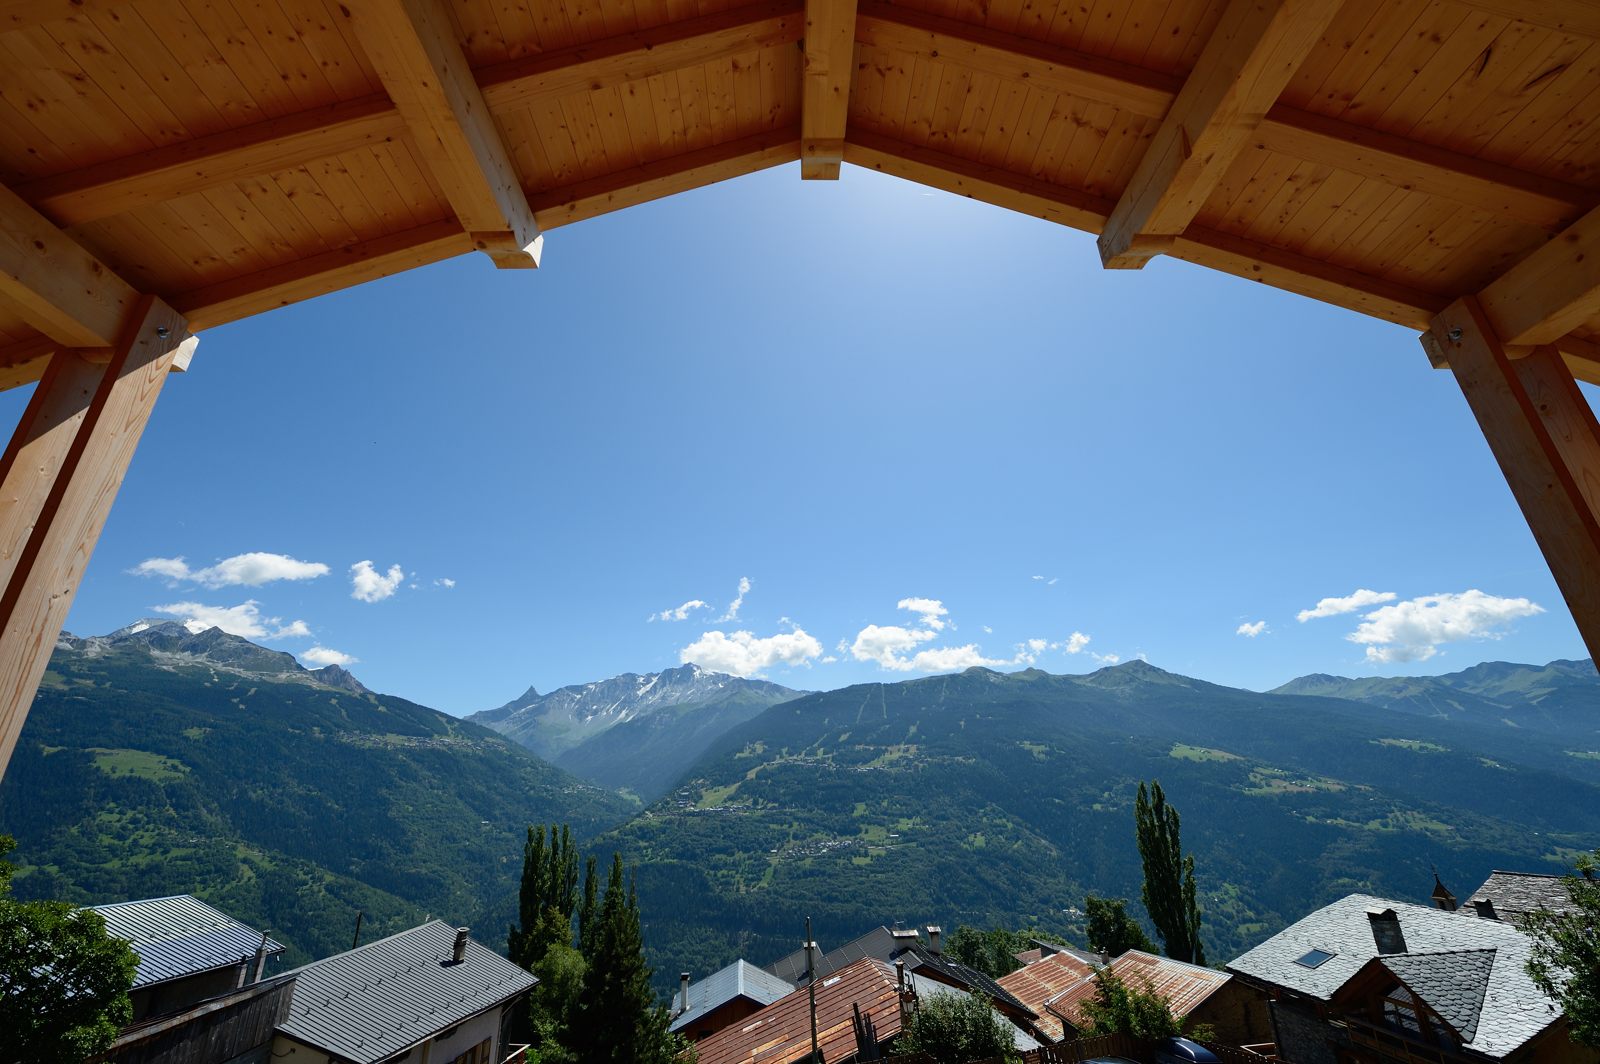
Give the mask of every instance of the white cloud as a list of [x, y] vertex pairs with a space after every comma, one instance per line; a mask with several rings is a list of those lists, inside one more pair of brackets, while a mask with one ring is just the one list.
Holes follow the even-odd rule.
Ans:
[[910, 671], [915, 667], [910, 660], [900, 656], [921, 644], [932, 640], [936, 636], [933, 631], [913, 629], [897, 626], [883, 626], [869, 624], [859, 632], [849, 651], [856, 660], [875, 662], [885, 669], [896, 671]]
[[434, 585], [447, 589], [451, 589], [456, 587], [457, 581], [451, 578], [439, 578], [434, 581]]
[[1102, 665], [1113, 665], [1117, 664], [1122, 660], [1120, 655], [1113, 653], [1099, 654], [1101, 653], [1090, 652], [1090, 656], [1098, 663]]
[[925, 627], [934, 631], [941, 631], [948, 623], [944, 618], [948, 617], [948, 611], [940, 600], [913, 597], [900, 600], [896, 607], [919, 615], [921, 622]]
[[1394, 592], [1377, 592], [1365, 589], [1359, 589], [1350, 595], [1342, 597], [1330, 597], [1321, 599], [1314, 608], [1300, 611], [1297, 615], [1297, 620], [1302, 623], [1314, 619], [1350, 613], [1366, 607], [1393, 601], [1398, 597]]
[[739, 611], [742, 607], [745, 595], [750, 591], [752, 585], [749, 577], [741, 577], [738, 584], [738, 588], [736, 596], [730, 604], [725, 614], [718, 619], [719, 623], [728, 621], [737, 620]]
[[310, 630], [304, 621], [296, 620], [285, 624], [277, 617], [262, 617], [257, 600], [249, 600], [236, 606], [224, 607], [186, 601], [150, 607], [153, 611], [178, 618], [192, 634], [198, 634], [214, 627], [242, 638], [256, 640], [275, 640], [310, 636]]
[[1241, 623], [1236, 630], [1236, 634], [1250, 638], [1254, 638], [1264, 633], [1267, 629], [1267, 622], [1263, 620], [1260, 621]]
[[332, 649], [317, 645], [299, 654], [299, 658], [305, 663], [319, 667], [331, 665], [337, 665], [343, 667], [358, 662], [358, 658]]
[[391, 597], [398, 588], [405, 575], [402, 566], [392, 564], [386, 573], [378, 573], [370, 560], [363, 560], [351, 566], [350, 572], [352, 587], [351, 597], [363, 602], [374, 603]]
[[737, 631], [730, 633], [715, 631], [704, 632], [700, 638], [680, 651], [680, 662], [698, 664], [704, 668], [743, 677], [758, 676], [766, 670], [778, 665], [798, 666], [807, 664], [824, 653], [821, 644], [801, 628], [796, 627], [790, 632], [759, 638], [749, 631]]
[[1424, 661], [1434, 656], [1440, 644], [1483, 638], [1498, 639], [1503, 634], [1499, 629], [1511, 621], [1544, 612], [1543, 608], [1526, 598], [1504, 598], [1473, 590], [1424, 596], [1381, 607], [1365, 615], [1360, 625], [1345, 638], [1366, 647], [1366, 658], [1369, 663], [1394, 663]]
[[1083, 651], [1092, 638], [1079, 631], [1074, 631], [1065, 642], [1063, 649], [1070, 654], [1077, 654]]
[[910, 661], [905, 663], [903, 671], [943, 672], [959, 670], [977, 666], [992, 668], [1031, 664], [1031, 659], [1021, 652], [1014, 659], [996, 659], [985, 657], [974, 643], [956, 647], [932, 648], [918, 652]]
[[155, 576], [174, 582], [188, 581], [210, 588], [241, 586], [257, 587], [271, 582], [308, 580], [326, 575], [330, 568], [322, 563], [301, 561], [286, 555], [266, 552], [247, 552], [218, 561], [215, 565], [199, 569], [191, 569], [182, 557], [147, 559], [129, 571], [136, 575]]
[[983, 632], [987, 634], [992, 634], [993, 630], [991, 626], [987, 625], [981, 626]]
[[702, 600], [696, 599], [685, 602], [678, 607], [666, 609], [647, 618], [648, 621], [682, 621], [687, 619], [689, 614], [694, 610], [708, 608], [709, 604]]

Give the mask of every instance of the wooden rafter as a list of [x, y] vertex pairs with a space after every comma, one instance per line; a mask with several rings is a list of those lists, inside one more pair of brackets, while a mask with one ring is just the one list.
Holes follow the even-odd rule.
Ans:
[[837, 180], [842, 162], [854, 71], [854, 53], [856, 34], [856, 0], [806, 0], [804, 50], [801, 102], [802, 179]]
[[1530, 345], [1552, 343], [1600, 312], [1600, 208], [1596, 208], [1526, 257], [1483, 289], [1478, 298], [1499, 339], [1506, 345]]
[[515, 168], [458, 40], [452, 19], [439, 0], [351, 0], [352, 21], [363, 47], [422, 155], [473, 243], [502, 268], [537, 267], [542, 240]]
[[1512, 359], [1484, 307], [1471, 296], [1453, 303], [1437, 317], [1424, 341], [1432, 357], [1445, 356], [1520, 506], [1591, 652], [1600, 655], [1600, 470], [1600, 425], [1555, 348], [1541, 345], [1523, 357]]
[[66, 347], [107, 347], [116, 340], [138, 296], [134, 289], [90, 252], [11, 191], [0, 186], [0, 299], [13, 306], [26, 321], [46, 336]]
[[1321, 38], [1343, 0], [1230, 0], [1198, 61], [1150, 143], [1099, 239], [1102, 263], [1109, 268], [1139, 268], [1153, 256], [1169, 249], [1173, 240], [1183, 233], [1248, 142], [1306, 55]]
[[[1260, 148], [1439, 197], [1501, 217], [1557, 232], [1579, 217], [1599, 199], [1591, 190], [1277, 103], [1258, 126], [1251, 143]], [[876, 0], [862, 0], [857, 33], [862, 43], [951, 64], [1037, 89], [1101, 103], [1144, 117], [1163, 118], [1183, 85], [1181, 78]]]

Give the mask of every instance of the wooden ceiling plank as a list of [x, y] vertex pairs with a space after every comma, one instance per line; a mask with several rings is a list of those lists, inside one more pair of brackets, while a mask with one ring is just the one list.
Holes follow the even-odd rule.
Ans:
[[538, 265], [542, 239], [513, 164], [456, 35], [455, 27], [441, 0], [362, 0], [350, 4], [353, 27], [392, 101], [473, 243], [501, 268], [532, 268]]
[[1262, 121], [1297, 68], [1331, 22], [1343, 0], [1231, 0], [1219, 24], [1150, 143], [1099, 240], [1102, 263], [1108, 268], [1139, 268], [1185, 230]]
[[1600, 40], [1600, 7], [1591, 0], [1453, 0], [1471, 9], [1495, 14], [1506, 18], [1581, 37]]
[[1600, 313], [1600, 208], [1596, 209], [1544, 244], [1484, 288], [1478, 298], [1500, 341], [1508, 345], [1550, 344]]
[[114, 343], [138, 297], [134, 289], [99, 259], [10, 190], [0, 187], [0, 295], [32, 326], [66, 347], [105, 347]]
[[806, 0], [801, 116], [801, 178], [807, 180], [838, 180], [842, 162], [853, 80], [857, 0]]

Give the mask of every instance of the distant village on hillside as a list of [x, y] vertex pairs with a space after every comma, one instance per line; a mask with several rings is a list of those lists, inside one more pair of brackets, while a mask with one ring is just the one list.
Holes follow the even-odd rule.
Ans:
[[[995, 979], [952, 956], [941, 926], [882, 926], [829, 949], [813, 942], [761, 965], [741, 959], [712, 974], [683, 973], [669, 1008], [671, 1030], [685, 1039], [684, 1060], [705, 1064], [872, 1061], [889, 1055], [919, 1009], [938, 999], [968, 999], [985, 1004], [1010, 1034], [1015, 1058], [1025, 1062], [1128, 1061], [1156, 1064], [1443, 1064], [1471, 1061], [1558, 1064], [1593, 1062], [1595, 1053], [1572, 1040], [1560, 1005], [1537, 986], [1527, 970], [1531, 941], [1520, 925], [1533, 910], [1572, 911], [1562, 877], [1497, 870], [1462, 903], [1438, 878], [1426, 903], [1353, 894], [1320, 908], [1219, 968], [1200, 967], [1134, 948], [1112, 957], [1038, 937], [1015, 957], [1016, 969]], [[264, 973], [281, 944], [193, 897], [184, 895], [97, 906], [110, 934], [127, 941], [138, 956], [131, 1022], [98, 1060], [118, 1064], [383, 1064], [500, 1064], [536, 1059], [517, 1038], [518, 1020], [539, 980], [459, 929], [437, 919], [274, 976]], [[1159, 997], [1192, 1037], [1153, 1042], [1096, 1032], [1089, 1005], [1107, 974]]]

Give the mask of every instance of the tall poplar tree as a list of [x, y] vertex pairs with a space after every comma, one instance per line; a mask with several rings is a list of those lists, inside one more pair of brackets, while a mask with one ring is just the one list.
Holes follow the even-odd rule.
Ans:
[[587, 957], [593, 955], [596, 946], [598, 934], [598, 883], [597, 860], [594, 855], [589, 855], [586, 862], [583, 885], [583, 896], [578, 919], [579, 950]]
[[1193, 856], [1182, 856], [1179, 813], [1168, 805], [1159, 782], [1152, 782], [1149, 788], [1141, 781], [1136, 801], [1136, 836], [1144, 873], [1142, 899], [1170, 958], [1200, 965], [1206, 964], [1199, 929], [1201, 919], [1196, 900]]
[[577, 905], [578, 855], [573, 844], [569, 825], [548, 827], [549, 838], [546, 843], [544, 826], [529, 826], [524, 851], [524, 861], [519, 897], [519, 922], [508, 934], [508, 955], [512, 961], [529, 970], [534, 969], [554, 945], [571, 945], [572, 923]]
[[650, 985], [651, 970], [645, 962], [636, 892], [631, 884], [625, 885], [621, 855], [615, 853], [600, 909], [593, 953], [588, 959], [583, 988], [585, 1018], [577, 1033], [576, 1058], [584, 1064], [673, 1064], [678, 1042], [668, 1032], [669, 1017], [665, 1008], [660, 1005]]

